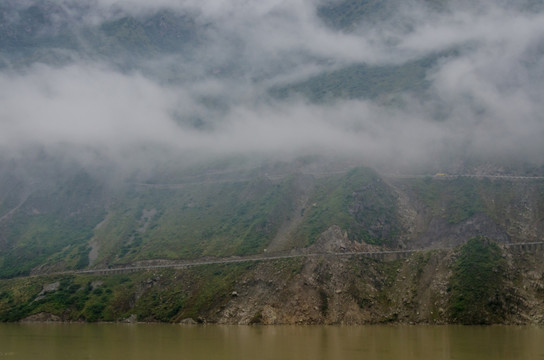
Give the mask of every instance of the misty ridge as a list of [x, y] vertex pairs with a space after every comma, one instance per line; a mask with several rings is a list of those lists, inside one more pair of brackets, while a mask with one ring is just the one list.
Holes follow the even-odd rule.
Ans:
[[349, 158], [377, 167], [458, 171], [471, 162], [502, 164], [523, 163], [541, 167], [544, 150], [544, 10], [541, 1], [484, 2], [424, 0], [402, 1], [345, 0], [185, 1], [164, 0], [151, 2], [136, 0], [52, 1], [10, 0], [0, 3], [0, 145], [4, 161], [46, 156], [89, 167], [105, 166], [130, 172], [163, 163], [236, 156], [285, 159], [312, 154]]

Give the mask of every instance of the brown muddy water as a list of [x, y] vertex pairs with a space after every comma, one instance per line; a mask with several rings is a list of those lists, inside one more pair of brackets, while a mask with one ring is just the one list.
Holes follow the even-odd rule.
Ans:
[[312, 359], [356, 359], [371, 360], [375, 359], [426, 360], [455, 359], [459, 360], [544, 359], [544, 328], [504, 326], [478, 327], [446, 326], [220, 326], [213, 325], [199, 326], [189, 326], [158, 324], [53, 324], [34, 323], [30, 324], [0, 324], [0, 359], [71, 359], [147, 359], [234, 359], [238, 360], [251, 359]]

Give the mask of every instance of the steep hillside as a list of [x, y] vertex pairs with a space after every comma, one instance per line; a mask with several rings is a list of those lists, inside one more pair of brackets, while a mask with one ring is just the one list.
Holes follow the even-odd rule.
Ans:
[[[544, 226], [544, 182], [539, 179], [477, 178], [463, 177], [387, 178], [366, 167], [338, 169], [310, 160], [249, 167], [240, 163], [237, 171], [232, 161], [227, 169], [213, 165], [205, 170], [200, 166], [179, 172], [155, 172], [150, 181], [135, 180], [121, 183], [106, 181], [96, 173], [89, 173], [82, 169], [74, 171], [72, 167], [52, 169], [55, 163], [43, 158], [41, 167], [31, 167], [31, 173], [18, 170], [6, 162], [0, 199], [0, 247], [0, 273], [2, 277], [67, 270], [116, 266], [154, 259], [180, 260], [278, 253], [311, 247], [333, 228], [337, 228], [354, 244], [352, 248], [411, 249], [450, 247], [460, 245], [473, 236], [485, 236], [499, 243], [538, 242]], [[39, 175], [40, 183], [31, 182], [32, 172]], [[18, 178], [23, 173], [27, 181]]]
[[474, 238], [465, 245], [456, 249], [419, 252], [398, 260], [392, 258], [380, 260], [356, 256], [346, 257], [326, 256], [231, 264], [203, 265], [186, 269], [161, 269], [114, 275], [59, 275], [6, 280], [0, 281], [0, 321], [152, 321], [194, 323], [246, 324], [362, 324], [385, 323], [541, 324], [544, 320], [542, 313], [544, 306], [542, 270], [542, 249], [530, 253], [505, 249], [484, 238]]
[[412, 219], [409, 232], [411, 240], [420, 247], [433, 246], [455, 246], [474, 236], [483, 235], [501, 243], [542, 241], [541, 234], [544, 216], [543, 199], [544, 183], [542, 179], [523, 178], [465, 177], [454, 177], [446, 179], [439, 177], [430, 177], [398, 180], [394, 181], [408, 199], [407, 216]]
[[[109, 186], [84, 172], [74, 174], [68, 182], [59, 182], [44, 188], [32, 186], [25, 190], [5, 192], [2, 201], [3, 215], [1, 219], [2, 276], [7, 277], [34, 272], [54, 271], [130, 263], [135, 261], [153, 259], [193, 259], [207, 256], [222, 257], [235, 255], [240, 256], [262, 253], [270, 244], [275, 252], [309, 246], [330, 226], [337, 225], [348, 232], [350, 239], [373, 244], [393, 246], [400, 227], [395, 204], [395, 196], [387, 185], [371, 169], [359, 168], [339, 175], [333, 174], [317, 178], [313, 175], [287, 172], [268, 176], [265, 168], [256, 168], [244, 177], [225, 179], [221, 173], [205, 180], [164, 183], [126, 183], [122, 186]], [[12, 190], [7, 186], [14, 180], [7, 176], [5, 189]]]

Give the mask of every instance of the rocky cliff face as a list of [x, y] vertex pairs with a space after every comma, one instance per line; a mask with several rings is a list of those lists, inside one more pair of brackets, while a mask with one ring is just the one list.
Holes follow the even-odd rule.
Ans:
[[[464, 321], [456, 317], [453, 311], [454, 303], [452, 286], [460, 249], [423, 252], [395, 260], [377, 260], [361, 257], [314, 257], [299, 261], [297, 273], [279, 264], [262, 263], [235, 285], [236, 296], [229, 299], [222, 309], [212, 314], [206, 321], [230, 324], [348, 324], [397, 323], [430, 323], [434, 324], [457, 323], [496, 323], [521, 324], [542, 322], [544, 305], [542, 295], [543, 281], [537, 259], [543, 256], [542, 250], [536, 254], [501, 251], [507, 264], [500, 278], [501, 285], [490, 297], [497, 296], [492, 313], [486, 313], [487, 299], [477, 305], [476, 315], [470, 312]], [[331, 238], [333, 245], [345, 242], [345, 237], [339, 234], [337, 238]], [[524, 272], [523, 268], [534, 268], [529, 272]], [[344, 243], [342, 247], [351, 247]]]
[[390, 180], [390, 185], [398, 195], [398, 211], [401, 216], [404, 231], [400, 235], [403, 245], [410, 248], [434, 248], [453, 247], [461, 244], [474, 236], [485, 236], [499, 243], [535, 242], [543, 240], [541, 235], [544, 224], [544, 200], [543, 196], [544, 184], [540, 179], [521, 178], [516, 180], [503, 179], [495, 180], [488, 178], [460, 178], [443, 179], [438, 178]]

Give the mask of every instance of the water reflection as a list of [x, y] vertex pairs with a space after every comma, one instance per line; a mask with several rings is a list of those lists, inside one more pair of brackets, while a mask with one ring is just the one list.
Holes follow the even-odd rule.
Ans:
[[0, 324], [0, 358], [19, 359], [149, 359], [237, 359], [298, 359], [366, 359], [432, 360], [449, 359], [471, 360], [524, 359], [544, 359], [544, 330], [537, 327], [512, 327], [504, 326], [482, 327], [438, 326], [363, 326], [345, 327], [323, 326], [272, 326], [268, 327], [228, 326], [188, 326], [152, 324], [145, 325], [113, 324]]

